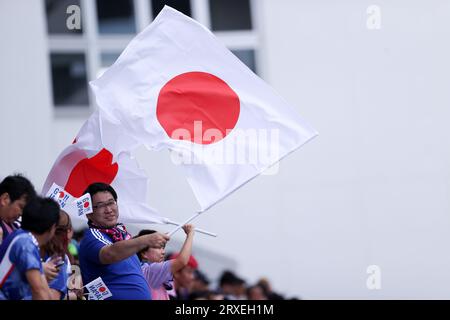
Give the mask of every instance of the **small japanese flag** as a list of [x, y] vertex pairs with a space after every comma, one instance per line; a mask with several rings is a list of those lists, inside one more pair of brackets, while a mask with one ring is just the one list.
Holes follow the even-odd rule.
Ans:
[[92, 300], [104, 300], [112, 296], [112, 294], [101, 278], [102, 277], [99, 277], [89, 283], [85, 286], [89, 293], [89, 299]]
[[65, 207], [67, 203], [72, 203], [75, 199], [60, 186], [55, 183], [53, 183], [51, 187], [47, 193], [46, 196], [57, 201], [61, 209]]
[[89, 193], [85, 194], [74, 201], [75, 206], [76, 210], [78, 216], [89, 214], [93, 212], [92, 203], [91, 197]]

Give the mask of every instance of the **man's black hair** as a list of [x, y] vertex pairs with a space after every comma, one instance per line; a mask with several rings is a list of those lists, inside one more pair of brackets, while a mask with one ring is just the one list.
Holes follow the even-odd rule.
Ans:
[[115, 200], [117, 201], [117, 194], [115, 190], [113, 189], [111, 185], [99, 182], [95, 182], [97, 183], [93, 183], [90, 185], [88, 187], [84, 192], [83, 194], [89, 193], [92, 199], [94, 195], [99, 192], [110, 192], [114, 199]]
[[38, 234], [42, 234], [50, 230], [52, 226], [58, 223], [60, 215], [60, 209], [58, 204], [53, 200], [49, 198], [44, 198], [37, 196], [29, 201], [24, 208], [22, 216], [21, 228], [28, 231], [34, 232]]
[[245, 284], [245, 281], [237, 276], [231, 271], [229, 270], [224, 270], [219, 280], [219, 285], [222, 286], [226, 284], [233, 285], [238, 285]]
[[28, 201], [36, 196], [36, 192], [31, 182], [26, 178], [19, 174], [11, 175], [6, 177], [0, 184], [0, 195], [5, 194], [3, 193], [8, 193], [12, 203], [13, 202], [19, 199], [23, 196], [25, 196], [27, 201]]

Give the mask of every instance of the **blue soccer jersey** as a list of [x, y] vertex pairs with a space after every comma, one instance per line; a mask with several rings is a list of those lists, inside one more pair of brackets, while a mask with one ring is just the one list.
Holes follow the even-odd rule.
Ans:
[[39, 252], [39, 246], [37, 241], [34, 236], [30, 233], [21, 229], [18, 229], [9, 235], [2, 244], [0, 248], [0, 289], [4, 298], [11, 300], [18, 300], [31, 297], [31, 288], [28, 283], [26, 276], [27, 270], [38, 269], [43, 275], [43, 270]]
[[151, 300], [151, 295], [146, 281], [142, 273], [139, 260], [136, 254], [119, 262], [111, 264], [101, 264], [99, 258], [100, 251], [104, 246], [112, 244], [112, 240], [109, 236], [102, 233], [97, 229], [91, 227], [85, 233], [80, 245], [79, 258], [81, 271], [84, 285], [100, 277], [113, 295], [107, 300]]

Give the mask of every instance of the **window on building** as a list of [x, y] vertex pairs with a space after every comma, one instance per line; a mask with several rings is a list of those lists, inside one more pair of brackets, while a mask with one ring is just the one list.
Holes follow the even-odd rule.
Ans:
[[[136, 32], [140, 32], [144, 28], [157, 16], [164, 6], [168, 5], [195, 19], [214, 31], [221, 31], [216, 33], [220, 40], [241, 60], [254, 72], [258, 70], [255, 58], [259, 44], [259, 38], [257, 32], [252, 26], [250, 0], [43, 0], [47, 21], [50, 67], [52, 86], [53, 105], [59, 110], [59, 116], [78, 114], [67, 110], [75, 108], [89, 112], [93, 106], [93, 100], [88, 90], [88, 81], [93, 80], [102, 74], [108, 67], [112, 65], [131, 40]], [[73, 5], [80, 6], [81, 30], [71, 30], [67, 28], [68, 8]]]
[[128, 34], [136, 32], [136, 26], [133, 0], [96, 0], [97, 6], [98, 30], [100, 34]]
[[250, 0], [209, 0], [209, 4], [211, 21], [211, 26], [213, 31], [221, 31], [244, 30], [251, 30], [252, 28]]
[[81, 53], [77, 54], [55, 53], [50, 54], [51, 66], [51, 71], [53, 91], [53, 102], [55, 106], [80, 106], [89, 104], [85, 56]]
[[[67, 20], [70, 16], [72, 12], [67, 13], [68, 8], [74, 5], [80, 8], [80, 0], [45, 0], [45, 7], [47, 18], [47, 29], [49, 34], [53, 34], [57, 35], [60, 34], [69, 35], [73, 34], [77, 35], [82, 33], [82, 24], [80, 25], [81, 29], [74, 28], [70, 30], [67, 26]], [[82, 21], [80, 15], [80, 22]]]
[[109, 52], [105, 52], [101, 54], [100, 59], [100, 67], [97, 73], [97, 77], [100, 77], [106, 70], [108, 68], [115, 62], [120, 55], [120, 53], [119, 52], [113, 53]]
[[163, 8], [166, 4], [167, 5], [185, 14], [186, 15], [191, 16], [191, 7], [190, 0], [151, 0], [152, 14], [153, 17], [156, 17]]
[[256, 70], [255, 55], [255, 51], [250, 49], [248, 50], [231, 50], [233, 53], [234, 54], [245, 64], [255, 73], [257, 72]]

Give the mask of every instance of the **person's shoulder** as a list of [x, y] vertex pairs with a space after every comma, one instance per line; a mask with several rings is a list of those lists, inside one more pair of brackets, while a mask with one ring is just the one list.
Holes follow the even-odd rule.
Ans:
[[14, 242], [14, 247], [20, 246], [19, 247], [27, 245], [33, 247], [38, 247], [38, 243], [37, 241], [32, 234], [21, 229], [18, 229], [11, 233], [11, 242]]
[[20, 261], [28, 261], [28, 259], [33, 259], [37, 258], [40, 262], [39, 248], [39, 244], [35, 238], [31, 233], [17, 230], [18, 232], [14, 232], [14, 234], [10, 234], [13, 236], [9, 244], [10, 252], [10, 256], [15, 262]]
[[21, 235], [30, 233], [22, 229], [15, 229], [17, 230], [13, 230], [9, 235], [9, 237], [13, 238], [18, 236]]
[[81, 240], [80, 247], [83, 247], [89, 243], [94, 242], [100, 242], [106, 245], [112, 244], [112, 242], [102, 233], [97, 229], [93, 228], [89, 228], [85, 233], [83, 239]]
[[163, 270], [170, 269], [171, 265], [171, 260], [167, 260], [165, 261], [159, 262], [155, 262], [149, 263], [149, 268], [153, 271], [158, 271]]
[[[23, 230], [15, 230], [15, 231], [11, 233], [6, 237], [4, 238], [1, 246], [0, 247], [0, 258], [3, 257], [6, 252], [15, 250], [22, 247], [21, 242], [25, 244], [27, 242], [20, 241], [23, 236], [22, 237], [18, 237], [19, 235], [24, 234]], [[19, 241], [19, 245], [15, 245], [18, 243]]]

